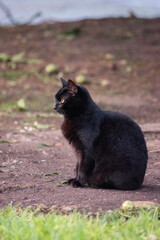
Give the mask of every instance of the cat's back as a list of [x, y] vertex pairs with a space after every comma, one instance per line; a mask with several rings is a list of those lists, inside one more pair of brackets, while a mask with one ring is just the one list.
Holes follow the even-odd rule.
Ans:
[[104, 126], [109, 127], [110, 131], [112, 129], [113, 131], [116, 130], [120, 129], [125, 128], [129, 130], [130, 129], [135, 131], [136, 128], [136, 130], [141, 132], [141, 130], [138, 124], [127, 115], [120, 112], [112, 111], [102, 111], [104, 112], [104, 116], [102, 122], [102, 126]]
[[138, 124], [134, 121], [128, 116], [124, 114], [119, 112], [109, 111], [104, 111], [105, 115], [102, 122], [101, 123], [101, 133], [99, 137], [100, 141], [104, 143], [107, 143], [109, 147], [111, 145], [115, 145], [115, 147], [121, 147], [121, 149], [129, 151], [129, 150], [136, 149], [136, 151], [144, 152], [147, 158], [147, 149], [145, 141], [144, 136], [141, 129]]

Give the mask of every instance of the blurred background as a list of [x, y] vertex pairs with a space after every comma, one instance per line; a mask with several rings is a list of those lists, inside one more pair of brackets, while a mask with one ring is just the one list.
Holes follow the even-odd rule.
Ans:
[[[128, 17], [132, 11], [137, 17], [144, 18], [154, 18], [160, 16], [160, 0], [130, 0], [132, 1], [124, 0], [80, 0], [82, 1], [76, 0], [61, 0], [57, 1], [53, 0], [33, 0], [35, 1], [25, 0], [20, 1], [14, 0], [5, 0], [4, 2], [9, 8], [12, 12], [17, 20], [23, 23], [27, 20], [29, 16], [33, 15], [36, 12], [41, 12], [41, 16], [39, 18], [35, 19], [34, 23], [39, 23], [43, 21], [47, 21], [51, 20], [56, 21], [72, 21], [85, 19], [113, 17]], [[0, 24], [8, 24], [10, 23], [1, 8], [0, 11]]]
[[0, 106], [1, 118], [8, 117], [8, 128], [16, 117], [20, 126], [35, 128], [55, 128], [59, 127], [60, 116], [53, 112], [54, 96], [60, 85], [59, 78], [63, 77], [66, 79], [70, 78], [87, 87], [95, 101], [104, 109], [123, 111], [128, 114], [140, 123], [155, 122], [159, 121], [160, 114], [159, 93], [160, 59], [160, 0], [97, 0], [61, 0], [57, 1], [49, 0], [20, 1], [14, 0], [0, 0], [0, 86], [1, 90], [0, 95]]

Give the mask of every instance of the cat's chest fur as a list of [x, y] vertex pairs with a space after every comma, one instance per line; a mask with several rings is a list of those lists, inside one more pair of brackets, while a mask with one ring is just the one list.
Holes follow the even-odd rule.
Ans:
[[91, 113], [90, 116], [76, 120], [73, 121], [68, 119], [65, 119], [63, 123], [61, 128], [64, 136], [69, 142], [71, 144], [76, 147], [77, 145], [77, 143], [83, 147], [83, 148], [88, 150], [93, 151], [93, 147], [95, 139], [99, 136], [100, 132], [100, 126], [101, 122], [99, 116], [95, 113]]

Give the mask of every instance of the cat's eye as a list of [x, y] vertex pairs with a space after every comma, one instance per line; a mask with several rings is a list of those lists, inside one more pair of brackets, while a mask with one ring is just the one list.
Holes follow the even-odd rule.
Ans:
[[63, 104], [65, 102], [64, 98], [63, 100], [62, 98], [60, 102]]

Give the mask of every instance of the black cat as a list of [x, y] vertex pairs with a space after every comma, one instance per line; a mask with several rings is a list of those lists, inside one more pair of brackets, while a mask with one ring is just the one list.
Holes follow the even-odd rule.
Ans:
[[74, 187], [83, 187], [86, 185], [97, 188], [110, 188], [124, 190], [132, 190], [140, 188], [144, 178], [148, 157], [146, 145], [143, 134], [139, 126], [127, 116], [121, 113], [109, 111], [102, 111], [94, 102], [86, 89], [82, 86], [78, 86], [70, 79], [67, 83], [64, 79], [60, 79], [63, 85], [54, 98], [56, 98], [55, 110], [59, 113], [64, 115], [64, 121], [61, 127], [64, 136], [75, 149], [77, 154], [78, 159], [76, 169], [76, 177], [68, 180], [68, 183]]

